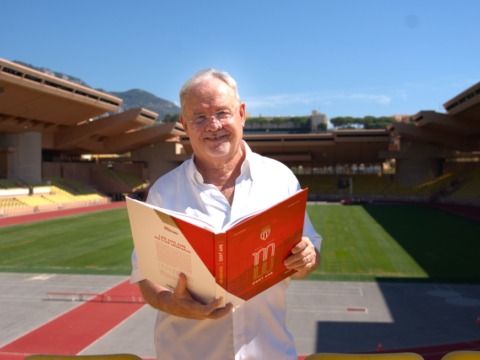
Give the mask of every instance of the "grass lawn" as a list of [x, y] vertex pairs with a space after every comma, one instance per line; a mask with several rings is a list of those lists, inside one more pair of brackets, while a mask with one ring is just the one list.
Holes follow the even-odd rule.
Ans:
[[[308, 211], [313, 224], [325, 239], [322, 246], [322, 266], [310, 275], [310, 279], [339, 280], [399, 280], [469, 282], [480, 282], [480, 270], [478, 259], [480, 252], [480, 222], [467, 219], [440, 211], [417, 206], [397, 205], [308, 205]], [[133, 247], [126, 209], [117, 209], [42, 221], [29, 224], [4, 227], [0, 228], [0, 272], [116, 274], [128, 275], [130, 271], [130, 256]]]
[[129, 274], [131, 269], [130, 258], [133, 246], [126, 208], [65, 217], [26, 224], [4, 227], [0, 228], [0, 271], [7, 272], [63, 273], [106, 274]]
[[479, 256], [480, 252], [480, 222], [465, 218], [442, 211], [421, 206], [405, 205], [354, 205], [350, 206], [330, 205], [309, 206], [308, 211], [313, 224], [325, 240], [322, 245], [322, 262], [320, 268], [311, 274], [311, 278], [337, 280], [403, 280], [451, 282], [480, 282]]

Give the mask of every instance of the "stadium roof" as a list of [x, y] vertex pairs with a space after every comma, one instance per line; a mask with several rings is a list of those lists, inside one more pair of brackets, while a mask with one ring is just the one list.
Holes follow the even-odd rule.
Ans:
[[107, 112], [117, 110], [123, 101], [113, 96], [66, 81], [4, 60], [0, 59], [0, 131], [5, 132], [15, 132], [36, 131], [54, 130], [62, 127], [75, 125], [81, 122], [101, 115]]
[[[189, 154], [191, 147], [180, 124], [164, 123], [154, 125], [157, 114], [144, 108], [121, 110], [122, 100], [114, 96], [55, 77], [0, 58], [0, 134], [28, 132], [42, 132], [43, 148], [67, 152], [84, 153], [122, 153], [156, 143], [168, 141], [181, 141]], [[478, 151], [480, 135], [480, 82], [444, 104], [447, 114], [430, 111], [421, 111], [413, 117], [413, 124], [397, 123], [386, 130], [342, 130], [329, 133], [307, 134], [245, 134], [244, 138], [255, 151], [285, 162], [331, 165], [346, 163], [377, 163], [388, 156], [389, 146], [392, 141], [391, 136], [433, 143], [446, 148], [464, 151]]]
[[[4, 60], [0, 58], [0, 133], [42, 132], [43, 137], [43, 148], [64, 151], [104, 153], [130, 150], [125, 146], [143, 143], [139, 141], [131, 142], [139, 136], [133, 133], [153, 124], [158, 115], [154, 112], [141, 108], [120, 112], [122, 100], [109, 94], [86, 87]], [[167, 134], [162, 134], [163, 138], [172, 137], [171, 130], [164, 126]]]
[[480, 82], [479, 82], [448, 101], [443, 105], [447, 113], [440, 113], [432, 111], [421, 111], [412, 117], [413, 124], [397, 123], [391, 125], [389, 129], [393, 136], [406, 138], [433, 144], [453, 150], [472, 152], [480, 151]]

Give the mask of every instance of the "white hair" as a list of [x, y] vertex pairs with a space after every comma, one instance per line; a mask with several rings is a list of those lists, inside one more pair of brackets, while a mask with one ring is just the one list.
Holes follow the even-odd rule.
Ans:
[[182, 87], [179, 93], [179, 95], [182, 112], [184, 111], [184, 102], [185, 96], [191, 88], [192, 86], [196, 85], [206, 79], [215, 78], [219, 79], [229, 86], [232, 89], [237, 100], [240, 102], [240, 97], [238, 91], [237, 84], [231, 75], [224, 71], [221, 71], [213, 68], [209, 68], [198, 72], [189, 79]]

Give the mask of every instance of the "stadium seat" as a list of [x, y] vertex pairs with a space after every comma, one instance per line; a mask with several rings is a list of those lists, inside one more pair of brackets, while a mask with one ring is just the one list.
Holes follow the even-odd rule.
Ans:
[[53, 355], [37, 354], [33, 354], [28, 356], [23, 360], [143, 360], [138, 356], [133, 354], [123, 353], [118, 354], [109, 354], [87, 355]]
[[424, 359], [422, 356], [416, 353], [408, 352], [402, 352], [400, 353], [383, 353], [361, 354], [334, 353], [316, 353], [306, 357], [305, 360], [347, 360], [351, 359], [366, 360], [420, 360]]
[[441, 359], [442, 360], [480, 360], [480, 351], [453, 351], [444, 355]]

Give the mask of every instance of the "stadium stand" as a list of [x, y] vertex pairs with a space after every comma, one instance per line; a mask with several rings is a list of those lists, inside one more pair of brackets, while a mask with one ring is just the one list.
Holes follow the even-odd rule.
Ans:
[[444, 196], [443, 201], [446, 202], [458, 204], [473, 205], [480, 205], [480, 168], [478, 169], [470, 169], [457, 173], [453, 180], [445, 190], [446, 195]]
[[447, 203], [480, 206], [480, 169], [469, 169], [456, 172], [447, 173], [413, 186], [404, 186], [395, 181], [391, 175], [356, 174], [352, 175], [296, 175], [302, 187], [309, 187], [310, 199], [329, 201], [340, 201], [346, 199], [356, 199], [362, 201], [397, 201]]
[[[15, 183], [3, 181], [0, 190], [0, 217], [29, 214], [44, 211], [52, 211], [62, 209], [102, 204], [110, 202], [109, 198], [77, 182], [63, 179], [50, 179], [46, 184], [18, 187]], [[8, 188], [7, 185], [14, 185], [15, 187]]]

